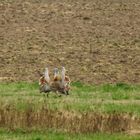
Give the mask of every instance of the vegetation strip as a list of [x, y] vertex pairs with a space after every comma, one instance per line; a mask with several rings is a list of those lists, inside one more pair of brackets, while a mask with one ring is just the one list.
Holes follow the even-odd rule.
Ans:
[[65, 139], [70, 140], [94, 140], [92, 139], [99, 140], [116, 140], [120, 139], [127, 140], [139, 140], [140, 138], [140, 136], [137, 135], [133, 136], [135, 135], [119, 134], [118, 133], [112, 134], [102, 133], [86, 134], [70, 134], [62, 132], [58, 132], [54, 130], [49, 130], [44, 132], [36, 131], [28, 132], [24, 130], [18, 129], [14, 131], [10, 131], [6, 130], [2, 129], [4, 130], [0, 130], [0, 140], [31, 140], [67, 140]]
[[[42, 130], [53, 128], [58, 129], [64, 131], [77, 133], [82, 132], [82, 133], [93, 132], [124, 132], [128, 131], [132, 129], [136, 129], [140, 122], [139, 115], [140, 113], [139, 104], [130, 103], [127, 104], [123, 103], [124, 101], [139, 100], [134, 97], [139, 96], [140, 92], [140, 85], [129, 85], [120, 83], [113, 85], [105, 85], [99, 86], [85, 85], [78, 82], [72, 83], [72, 91], [69, 96], [63, 96], [59, 97], [53, 93], [50, 93], [49, 97], [46, 97], [45, 94], [40, 94], [39, 92], [37, 83], [31, 83], [21, 82], [19, 83], [1, 83], [0, 86], [0, 126], [6, 128], [12, 129], [23, 128], [33, 130], [43, 129]], [[114, 99], [114, 93], [117, 97], [117, 93], [119, 95], [117, 99]], [[128, 98], [124, 99], [127, 95]], [[125, 96], [120, 96], [122, 94]]]

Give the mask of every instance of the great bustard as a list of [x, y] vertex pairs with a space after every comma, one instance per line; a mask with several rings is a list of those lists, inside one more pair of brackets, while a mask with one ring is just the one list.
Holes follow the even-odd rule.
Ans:
[[70, 86], [70, 79], [67, 75], [66, 77], [66, 71], [65, 67], [62, 67], [61, 78], [62, 76], [62, 83], [63, 89], [66, 94], [69, 94]]
[[43, 92], [47, 93], [51, 91], [50, 84], [50, 80], [49, 71], [47, 67], [45, 69], [44, 75], [43, 73], [39, 80], [40, 89], [40, 93]]
[[59, 92], [60, 93], [68, 95], [69, 94], [70, 86], [70, 79], [67, 75], [66, 77], [66, 73], [65, 75], [66, 71], [65, 66], [64, 68], [63, 66], [60, 74], [58, 68], [55, 68], [54, 71], [54, 75], [53, 80], [50, 80], [49, 72], [48, 68], [45, 68], [45, 72], [41, 79], [40, 80], [42, 79], [43, 82], [40, 84], [40, 92], [44, 92], [47, 93], [51, 91], [53, 91], [57, 93]]

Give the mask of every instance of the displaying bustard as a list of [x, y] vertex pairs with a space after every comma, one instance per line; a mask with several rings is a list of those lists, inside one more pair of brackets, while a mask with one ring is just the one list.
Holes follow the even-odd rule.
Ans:
[[48, 68], [45, 68], [45, 70], [44, 75], [43, 73], [39, 80], [40, 89], [40, 93], [43, 92], [47, 93], [51, 91], [50, 84], [50, 79], [49, 72]]
[[66, 94], [69, 94], [70, 86], [70, 79], [67, 75], [66, 77], [66, 71], [65, 67], [62, 67], [61, 78], [62, 76], [62, 85], [63, 89]]
[[59, 68], [55, 68], [54, 71], [54, 75], [53, 80], [50, 80], [49, 72], [48, 68], [45, 69], [44, 78], [43, 76], [45, 83], [44, 81], [40, 87], [40, 92], [44, 92], [47, 93], [51, 91], [54, 91], [56, 93], [60, 93], [68, 95], [69, 94], [70, 86], [70, 79], [67, 75], [66, 77], [66, 73], [65, 75], [66, 71], [64, 67], [62, 67], [62, 69], [61, 74], [58, 69]]
[[54, 80], [52, 81], [51, 88], [53, 91], [62, 93], [68, 95], [69, 94], [70, 86], [70, 79], [67, 75], [66, 77], [66, 73], [65, 75], [66, 71], [64, 67], [62, 67], [61, 76], [59, 73], [58, 69], [55, 69], [54, 72]]

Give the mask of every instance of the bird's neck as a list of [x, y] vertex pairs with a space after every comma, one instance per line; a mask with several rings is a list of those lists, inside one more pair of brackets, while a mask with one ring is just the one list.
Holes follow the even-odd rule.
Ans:
[[49, 84], [50, 80], [49, 73], [48, 71], [45, 71], [45, 79]]
[[58, 76], [58, 72], [55, 72], [54, 75], [54, 77]]
[[66, 72], [62, 71], [62, 82], [64, 85], [65, 77], [65, 73]]

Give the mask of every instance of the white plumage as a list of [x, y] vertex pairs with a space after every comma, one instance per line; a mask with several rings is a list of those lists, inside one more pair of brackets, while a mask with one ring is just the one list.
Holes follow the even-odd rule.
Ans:
[[65, 67], [62, 67], [61, 74], [59, 72], [58, 68], [55, 68], [54, 71], [54, 75], [53, 80], [50, 80], [49, 71], [49, 69], [47, 68], [45, 68], [44, 77], [45, 82], [43, 82], [43, 86], [41, 87], [43, 87], [41, 91], [42, 92], [48, 92], [53, 91], [57, 93], [57, 92], [68, 95], [69, 94], [70, 86], [70, 79], [69, 77], [65, 75], [66, 71]]

